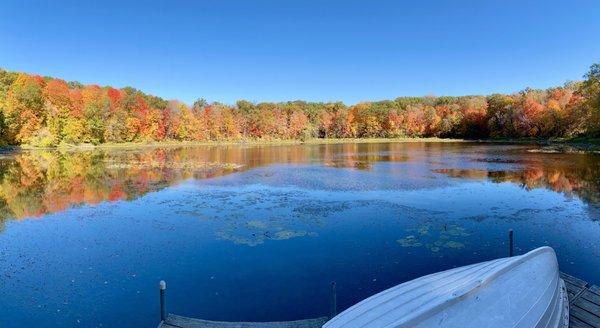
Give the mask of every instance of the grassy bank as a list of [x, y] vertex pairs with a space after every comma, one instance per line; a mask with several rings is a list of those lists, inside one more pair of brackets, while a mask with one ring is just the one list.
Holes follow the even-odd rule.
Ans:
[[530, 138], [514, 139], [486, 139], [474, 140], [439, 138], [413, 138], [406, 137], [402, 138], [317, 138], [302, 140], [257, 139], [222, 141], [180, 141], [172, 140], [157, 142], [138, 142], [116, 143], [108, 143], [96, 145], [88, 144], [72, 145], [74, 144], [61, 144], [55, 147], [49, 148], [44, 148], [27, 145], [6, 147], [1, 148], [5, 151], [47, 149], [72, 150], [103, 149], [130, 149], [163, 147], [164, 148], [205, 146], [250, 146], [273, 145], [299, 145], [304, 144], [308, 145], [354, 143], [412, 143], [416, 142], [437, 143], [451, 143], [470, 142], [493, 143], [533, 144], [542, 146], [540, 151], [551, 152], [600, 152], [600, 138], [545, 139], [534, 139]]
[[558, 153], [600, 153], [600, 138], [580, 137], [576, 138], [561, 138], [545, 139], [531, 138], [509, 139], [490, 139], [478, 140], [479, 142], [496, 143], [523, 144], [528, 144], [541, 146], [539, 149], [533, 150], [537, 152]]
[[180, 141], [172, 140], [157, 142], [137, 142], [115, 143], [106, 143], [97, 145], [89, 144], [82, 144], [78, 145], [70, 144], [61, 144], [55, 147], [48, 148], [44, 148], [27, 145], [18, 146], [9, 148], [16, 149], [78, 149], [82, 150], [89, 149], [107, 149], [157, 147], [178, 147], [209, 146], [246, 145], [252, 146], [269, 145], [289, 145], [312, 144], [330, 144], [353, 143], [384, 143], [407, 142], [464, 142], [467, 140], [457, 139], [427, 138], [313, 138], [315, 139], [299, 140], [265, 139], [258, 139], [222, 141]]

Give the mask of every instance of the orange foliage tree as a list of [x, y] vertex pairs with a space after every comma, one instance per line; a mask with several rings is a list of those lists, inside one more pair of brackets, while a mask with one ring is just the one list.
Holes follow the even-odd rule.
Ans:
[[129, 87], [120, 89], [90, 85], [0, 70], [0, 144], [28, 144], [50, 146], [59, 144], [141, 142], [171, 140], [191, 141], [257, 139], [275, 139], [404, 137], [507, 138], [531, 137], [536, 138], [567, 137], [600, 134], [600, 64], [594, 64], [583, 82], [568, 83], [564, 86], [543, 90], [527, 89], [514, 95], [496, 94], [488, 96], [441, 97], [403, 97], [392, 100], [365, 102], [350, 106], [337, 102], [326, 103], [297, 101], [276, 103], [264, 102], [258, 104], [242, 100], [233, 105], [210, 103], [200, 99], [190, 106], [178, 101], [167, 101]]

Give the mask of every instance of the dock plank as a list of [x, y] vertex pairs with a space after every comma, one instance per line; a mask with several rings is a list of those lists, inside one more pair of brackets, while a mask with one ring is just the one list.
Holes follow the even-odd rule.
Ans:
[[586, 289], [588, 283], [580, 279], [567, 274], [561, 272], [560, 277], [565, 281], [565, 285], [567, 289], [568, 298], [571, 305]]
[[158, 327], [159, 328], [182, 328], [180, 327], [175, 326], [165, 323], [166, 322], [161, 322]]
[[570, 317], [569, 327], [572, 328], [594, 328], [594, 327], [574, 317]]
[[600, 295], [594, 293], [588, 290], [581, 294], [580, 298], [586, 299], [588, 301], [594, 303], [599, 309], [600, 307]]
[[570, 315], [591, 326], [595, 328], [600, 328], [600, 318], [577, 306], [572, 306], [570, 309]]
[[562, 272], [561, 271], [560, 276], [565, 282], [570, 283], [576, 286], [583, 287], [587, 286], [589, 284], [583, 280], [580, 279], [572, 276]]
[[[187, 328], [215, 328], [219, 327], [226, 328], [312, 328], [321, 327], [328, 320], [327, 317], [323, 317], [319, 318], [293, 321], [271, 322], [232, 322], [212, 321], [192, 318], [169, 314], [165, 320], [165, 324], [176, 327]], [[165, 328], [170, 328], [169, 326], [165, 326]]]
[[561, 272], [560, 277], [565, 281], [565, 285], [569, 296], [570, 310], [570, 319], [569, 326], [572, 328], [600, 328], [600, 287], [589, 284], [583, 280]]
[[589, 301], [582, 297], [581, 297], [573, 304], [576, 306], [584, 310], [597, 317], [597, 318], [600, 322], [600, 307], [596, 304]]

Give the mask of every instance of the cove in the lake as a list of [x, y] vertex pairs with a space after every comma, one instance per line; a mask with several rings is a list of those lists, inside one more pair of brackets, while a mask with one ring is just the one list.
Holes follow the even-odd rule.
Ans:
[[267, 146], [221, 146], [75, 151], [34, 151], [3, 154], [0, 160], [0, 285], [2, 289], [0, 326], [83, 326], [151, 326], [158, 324], [158, 280], [168, 281], [168, 307], [170, 312], [207, 319], [244, 321], [287, 320], [319, 316], [328, 314], [328, 284], [337, 281], [339, 309], [345, 308], [385, 288], [433, 272], [507, 255], [506, 232], [515, 229], [517, 254], [547, 244], [557, 251], [561, 270], [596, 284], [600, 282], [600, 155], [588, 154], [548, 154], [535, 152], [535, 146], [470, 143], [381, 143]]

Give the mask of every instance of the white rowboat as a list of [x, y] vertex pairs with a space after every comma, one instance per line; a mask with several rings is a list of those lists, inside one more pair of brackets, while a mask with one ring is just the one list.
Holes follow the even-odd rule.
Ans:
[[564, 282], [559, 276], [558, 264], [554, 250], [549, 247], [541, 247], [523, 255], [489, 261], [432, 274], [398, 285], [368, 298], [351, 307], [325, 323], [324, 328], [355, 327], [477, 327], [567, 328], [569, 321], [568, 297]]

